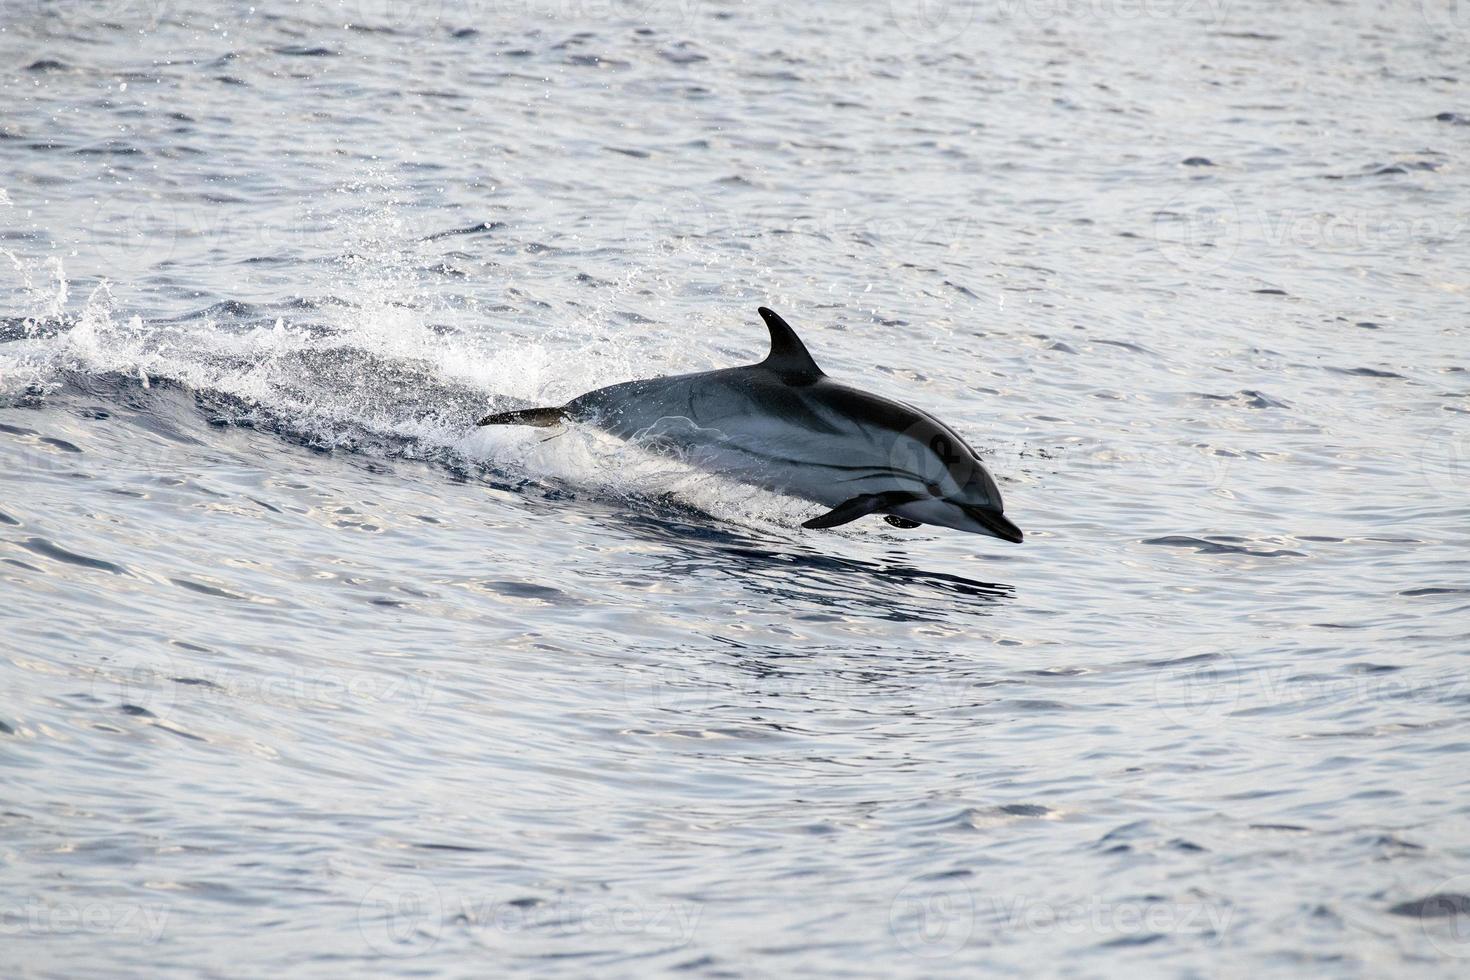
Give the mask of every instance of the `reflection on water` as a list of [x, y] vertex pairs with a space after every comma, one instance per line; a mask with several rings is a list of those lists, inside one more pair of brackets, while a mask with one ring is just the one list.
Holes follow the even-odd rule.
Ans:
[[[1217, 4], [258, 4], [199, 12], [180, 4], [32, 4], [7, 12], [0, 147], [0, 834], [4, 962], [22, 975], [673, 973], [693, 975], [1035, 972], [1061, 962], [1078, 974], [1250, 971], [1452, 972], [1463, 959], [1469, 868], [1462, 845], [1467, 417], [1463, 30], [1445, 3], [1282, 4]], [[476, 429], [486, 412], [555, 403], [616, 380], [748, 363], [766, 352], [757, 305], [781, 309], [830, 375], [931, 410], [981, 450], [1027, 543], [869, 522], [809, 533], [810, 506], [701, 475], [571, 427], [558, 434]]]
[[881, 561], [856, 560], [792, 544], [789, 550], [771, 550], [770, 541], [730, 526], [722, 526], [703, 514], [690, 513], [681, 521], [678, 508], [639, 512], [624, 510], [605, 519], [610, 525], [667, 549], [658, 566], [661, 575], [683, 577], [710, 574], [727, 577], [732, 585], [776, 600], [901, 621], [948, 621], [955, 612], [962, 616], [988, 614], [987, 606], [1015, 594], [1012, 586], [982, 582], [939, 571], [925, 571], [905, 563], [913, 559], [897, 550]]

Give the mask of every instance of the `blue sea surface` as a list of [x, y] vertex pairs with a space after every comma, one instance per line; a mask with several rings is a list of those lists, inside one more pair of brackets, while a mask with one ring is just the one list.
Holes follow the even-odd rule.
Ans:
[[[792, 4], [719, 0], [20, 1], [0, 11], [0, 972], [8, 976], [976, 976], [1464, 976], [1470, 951], [1470, 15], [1452, 0], [951, 0]], [[767, 351], [759, 305], [783, 313], [830, 376], [933, 412], [980, 450], [1026, 543], [865, 520], [827, 532], [800, 529], [817, 507], [711, 475], [589, 431], [474, 427], [486, 411], [562, 401], [612, 381], [751, 363]]]

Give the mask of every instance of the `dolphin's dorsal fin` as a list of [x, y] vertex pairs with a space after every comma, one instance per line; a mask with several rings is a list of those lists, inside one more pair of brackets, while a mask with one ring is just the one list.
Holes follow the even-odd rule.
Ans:
[[769, 329], [771, 340], [770, 353], [760, 365], [784, 376], [815, 379], [823, 374], [795, 332], [783, 318], [768, 308], [760, 307], [758, 311]]

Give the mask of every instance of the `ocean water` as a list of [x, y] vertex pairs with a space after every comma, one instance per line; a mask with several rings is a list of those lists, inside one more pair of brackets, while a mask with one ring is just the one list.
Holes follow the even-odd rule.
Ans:
[[[984, 969], [1070, 975], [1463, 975], [1470, 955], [1470, 417], [1470, 14], [1452, 0], [1048, 0], [783, 4], [713, 0], [237, 2], [19, 0], [0, 9], [0, 965], [7, 976], [971, 975]], [[557, 402], [614, 380], [747, 363], [765, 354], [758, 304], [781, 311], [830, 375], [927, 408], [968, 437], [997, 476], [1025, 544], [868, 520], [826, 533], [799, 529], [814, 507], [724, 481], [586, 432], [475, 429], [487, 409]]]

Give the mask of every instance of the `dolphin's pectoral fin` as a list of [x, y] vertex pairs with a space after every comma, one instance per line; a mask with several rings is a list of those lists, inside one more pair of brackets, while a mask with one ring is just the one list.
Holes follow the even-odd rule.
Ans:
[[848, 523], [873, 513], [882, 506], [879, 496], [872, 494], [864, 494], [846, 501], [827, 513], [804, 522], [801, 526], [808, 529], [827, 529]]
[[917, 498], [915, 494], [903, 491], [891, 491], [883, 493], [859, 495], [846, 501], [827, 513], [804, 522], [801, 527], [809, 529], [827, 529], [848, 523], [891, 506], [909, 502]]
[[921, 526], [921, 522], [913, 521], [896, 515], [888, 514], [884, 518], [887, 523], [897, 528], [908, 529], [916, 528]]
[[500, 425], [524, 425], [540, 427], [552, 427], [563, 423], [568, 418], [563, 407], [552, 407], [550, 408], [533, 408], [512, 411], [489, 415], [478, 422], [477, 426]]

